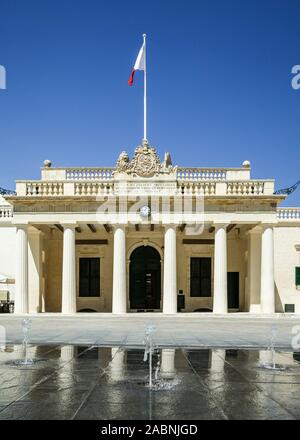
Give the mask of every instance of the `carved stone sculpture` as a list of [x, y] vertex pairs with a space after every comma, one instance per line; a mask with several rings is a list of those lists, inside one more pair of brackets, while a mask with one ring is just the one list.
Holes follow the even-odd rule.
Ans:
[[151, 147], [146, 140], [143, 140], [142, 145], [138, 146], [135, 150], [134, 156], [130, 162], [127, 152], [122, 152], [120, 155], [116, 164], [116, 171], [114, 172], [120, 173], [124, 172], [128, 174], [135, 174], [141, 177], [151, 177], [160, 173], [170, 173], [175, 169], [172, 165], [170, 154], [168, 153], [165, 154], [165, 159], [163, 163], [161, 163], [158, 155], [155, 148]]
[[123, 151], [119, 156], [119, 157], [116, 164], [116, 171], [121, 172], [126, 172], [128, 168], [129, 164], [129, 157], [126, 151]]

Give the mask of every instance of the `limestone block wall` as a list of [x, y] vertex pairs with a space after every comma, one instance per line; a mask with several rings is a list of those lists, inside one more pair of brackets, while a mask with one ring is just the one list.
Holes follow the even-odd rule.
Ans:
[[246, 311], [246, 296], [245, 292], [246, 286], [246, 260], [247, 240], [244, 235], [240, 236], [240, 235], [235, 236], [231, 234], [229, 234], [227, 242], [227, 272], [239, 272], [239, 311]]
[[39, 230], [35, 228], [28, 228], [28, 285], [29, 299], [28, 304], [30, 313], [37, 313], [45, 311], [45, 293], [44, 270], [44, 234]]
[[45, 260], [44, 264], [45, 274], [45, 312], [61, 312], [61, 308], [62, 300], [61, 302], [62, 290], [62, 268], [63, 246], [63, 235], [58, 231], [52, 230], [46, 238], [44, 247], [45, 251]]
[[284, 304], [295, 304], [295, 312], [299, 314], [300, 312], [300, 290], [297, 290], [295, 283], [295, 267], [300, 265], [300, 228], [296, 227], [276, 227], [274, 233], [274, 243], [275, 265], [275, 281], [276, 303], [276, 311], [280, 312], [284, 311]]
[[[197, 245], [190, 245], [182, 244], [182, 236], [179, 236], [177, 242], [177, 253], [178, 275], [178, 289], [182, 290], [185, 295], [185, 312], [192, 312], [200, 308], [205, 308], [212, 309], [213, 305], [214, 266], [214, 245], [205, 245], [201, 244]], [[239, 311], [245, 311], [245, 286], [246, 266], [245, 255], [247, 244], [245, 237], [241, 237], [229, 236], [227, 242], [227, 262], [228, 272], [239, 272], [240, 294], [239, 302], [240, 306]], [[193, 257], [211, 257], [211, 269], [212, 273], [211, 282], [211, 287], [212, 297], [190, 297], [190, 259]], [[208, 235], [204, 234], [199, 238], [203, 239], [212, 238], [212, 235]]]
[[[97, 237], [97, 239], [104, 239], [108, 240], [108, 245], [76, 245], [76, 277], [77, 283], [76, 287], [77, 297], [77, 311], [84, 309], [91, 309], [100, 312], [112, 312], [112, 287], [113, 265], [113, 234], [110, 234]], [[80, 258], [100, 258], [100, 297], [79, 297], [79, 262]], [[81, 240], [86, 238], [84, 233], [77, 237]], [[86, 236], [91, 239], [90, 235]]]
[[[197, 309], [202, 308], [207, 308], [212, 309], [213, 303], [213, 296], [208, 297], [190, 297], [190, 257], [212, 257], [212, 265], [211, 269], [213, 274], [213, 245], [186, 245], [181, 242], [183, 237], [179, 237], [177, 241], [177, 252], [178, 282], [178, 290], [182, 290], [185, 295], [185, 312], [192, 312]], [[213, 277], [212, 275], [211, 288], [212, 296], [213, 294]], [[205, 238], [202, 235], [201, 238]]]
[[[105, 239], [109, 241], [107, 245], [92, 244], [76, 245], [76, 289], [77, 297], [76, 301], [77, 307], [77, 311], [84, 309], [91, 309], [100, 312], [111, 312], [112, 306], [112, 277], [113, 239], [112, 234], [92, 236], [87, 232], [80, 233], [82, 234], [77, 234], [76, 239], [83, 240], [90, 239]], [[60, 231], [52, 230], [44, 239], [44, 264], [43, 264], [45, 275], [45, 312], [61, 312], [62, 282], [63, 243], [63, 235]], [[79, 297], [79, 259], [83, 257], [100, 257], [100, 297]]]

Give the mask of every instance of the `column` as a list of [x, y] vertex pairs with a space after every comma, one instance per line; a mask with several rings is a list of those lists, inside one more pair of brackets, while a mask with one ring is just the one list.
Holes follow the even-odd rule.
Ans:
[[250, 313], [261, 313], [260, 296], [260, 282], [261, 260], [261, 229], [257, 227], [249, 231], [249, 239], [248, 244], [249, 248], [248, 257], [248, 293], [249, 297], [247, 302], [249, 306], [248, 309]]
[[163, 313], [169, 314], [173, 314], [177, 313], [177, 276], [176, 253], [176, 226], [172, 226], [168, 225], [170, 226], [166, 226], [165, 232], [164, 243], [164, 273], [163, 296]]
[[273, 231], [273, 227], [269, 225], [265, 225], [262, 233], [261, 250], [261, 313], [275, 313], [275, 294], [274, 271], [274, 250]]
[[62, 313], [69, 314], [76, 313], [76, 270], [75, 247], [75, 225], [64, 225], [63, 242], [63, 262], [62, 285]]
[[29, 302], [28, 308], [30, 313], [38, 313], [44, 311], [43, 273], [42, 254], [42, 232], [37, 229], [31, 226], [28, 230], [28, 289], [30, 293]]
[[126, 243], [125, 226], [117, 226], [114, 231], [114, 244], [113, 267], [113, 282], [112, 305], [112, 313], [118, 314], [122, 313], [126, 313]]
[[28, 235], [26, 226], [22, 226], [16, 228], [16, 274], [15, 297], [15, 304], [14, 313], [28, 313]]
[[213, 309], [213, 313], [218, 313], [222, 314], [227, 313], [228, 309], [227, 294], [227, 229], [226, 231], [227, 225], [215, 225], [215, 238], [214, 261], [214, 286]]

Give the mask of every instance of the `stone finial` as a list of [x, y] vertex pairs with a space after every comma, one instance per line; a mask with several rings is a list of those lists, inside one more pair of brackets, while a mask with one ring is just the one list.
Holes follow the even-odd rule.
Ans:
[[168, 152], [166, 152], [164, 158], [164, 166], [167, 168], [171, 166], [172, 166], [172, 162], [170, 153]]
[[45, 160], [43, 163], [43, 164], [45, 168], [49, 168], [53, 165], [52, 164], [51, 160]]
[[247, 169], [250, 168], [251, 164], [249, 160], [245, 160], [242, 165], [242, 167]]

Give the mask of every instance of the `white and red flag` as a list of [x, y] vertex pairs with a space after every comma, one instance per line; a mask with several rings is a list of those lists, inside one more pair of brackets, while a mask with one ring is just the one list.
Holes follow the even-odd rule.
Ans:
[[145, 41], [144, 41], [142, 46], [141, 47], [135, 63], [131, 73], [128, 81], [128, 85], [131, 86], [133, 85], [134, 75], [136, 70], [140, 70], [145, 71]]
[[134, 75], [136, 70], [140, 70], [144, 71], [144, 135], [143, 139], [147, 141], [147, 90], [146, 59], [146, 34], [143, 34], [143, 44], [141, 47], [135, 63], [128, 81], [128, 85], [131, 86], [133, 85]]

